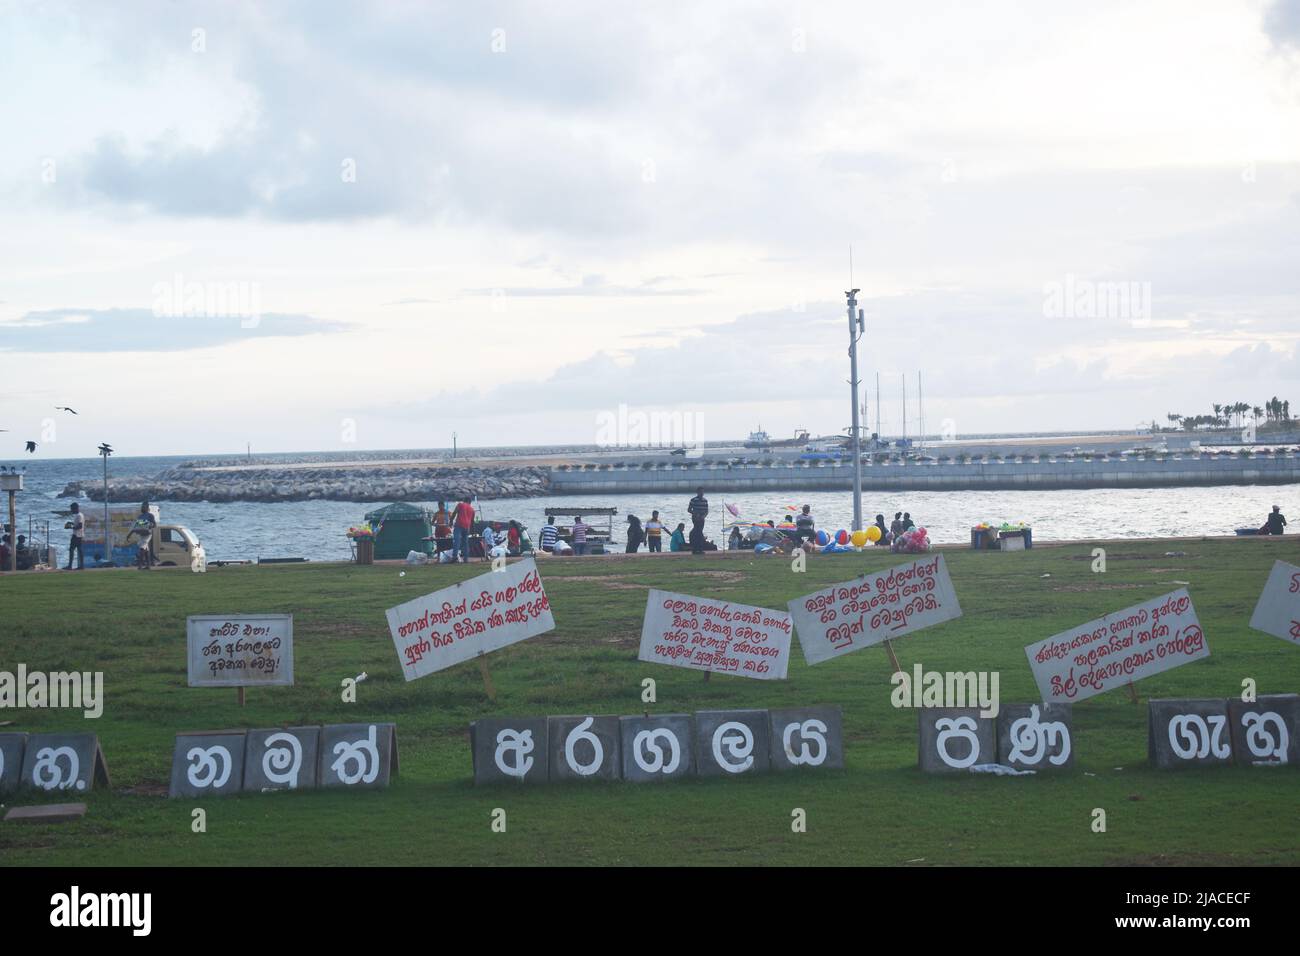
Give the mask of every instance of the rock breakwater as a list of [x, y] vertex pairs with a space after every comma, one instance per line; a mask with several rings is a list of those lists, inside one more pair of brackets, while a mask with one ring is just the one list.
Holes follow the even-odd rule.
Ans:
[[[549, 492], [549, 469], [540, 468], [369, 468], [363, 465], [349, 468], [279, 468], [223, 470], [176, 467], [150, 477], [109, 478], [109, 502], [164, 501], [249, 502], [287, 502], [317, 500], [368, 502], [453, 500], [465, 496], [487, 499], [541, 496]], [[104, 500], [102, 481], [91, 479], [67, 483], [59, 497]]]

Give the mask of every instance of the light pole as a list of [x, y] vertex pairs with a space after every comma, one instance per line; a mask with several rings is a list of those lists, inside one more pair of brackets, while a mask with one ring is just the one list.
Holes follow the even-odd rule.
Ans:
[[111, 544], [111, 529], [109, 517], [109, 490], [107, 464], [108, 458], [113, 452], [112, 448], [106, 443], [101, 443], [98, 449], [99, 454], [103, 457], [103, 483], [104, 505], [104, 560], [106, 564], [112, 565]]
[[858, 383], [857, 344], [864, 330], [864, 318], [862, 310], [857, 308], [856, 294], [861, 290], [855, 288], [846, 292], [850, 339], [849, 350], [851, 373], [850, 385], [851, 391], [852, 423], [851, 444], [853, 456], [853, 531], [861, 530], [863, 526], [862, 519], [860, 415], [858, 400]]

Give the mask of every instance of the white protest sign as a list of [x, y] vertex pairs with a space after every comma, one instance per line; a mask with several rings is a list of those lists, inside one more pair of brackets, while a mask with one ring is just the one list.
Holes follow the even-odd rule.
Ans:
[[785, 679], [788, 667], [792, 620], [786, 612], [652, 589], [648, 595], [638, 660], [703, 671], [732, 674], [759, 679]]
[[928, 556], [847, 582], [832, 585], [788, 603], [806, 661], [810, 665], [959, 617], [962, 613], [942, 555]]
[[291, 614], [229, 615], [200, 615], [187, 617], [188, 683], [190, 687], [207, 687], [277, 685], [293, 685], [293, 618]]
[[1290, 643], [1300, 645], [1300, 567], [1278, 560], [1274, 565], [1250, 621], [1250, 627], [1283, 639]]
[[1078, 702], [1112, 689], [1210, 655], [1210, 651], [1186, 588], [1113, 613], [1025, 647], [1030, 666], [1044, 702]]
[[389, 627], [407, 682], [554, 629], [554, 620], [534, 559], [528, 558], [386, 610]]

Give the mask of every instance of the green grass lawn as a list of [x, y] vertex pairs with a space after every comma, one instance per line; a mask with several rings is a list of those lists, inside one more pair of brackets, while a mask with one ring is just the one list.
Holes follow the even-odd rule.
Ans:
[[[928, 670], [997, 670], [1003, 703], [1038, 699], [1022, 648], [1033, 641], [1188, 583], [1212, 656], [1139, 683], [1140, 706], [1117, 690], [1075, 706], [1075, 773], [1014, 778], [924, 776], [916, 769], [916, 713], [891, 707], [887, 652], [877, 646], [808, 668], [795, 641], [785, 682], [713, 676], [636, 661], [646, 588], [657, 587], [777, 608], [816, 587], [900, 562], [888, 553], [814, 558], [800, 575], [785, 560], [723, 556], [539, 561], [557, 626], [554, 631], [489, 657], [499, 700], [489, 704], [473, 662], [406, 684], [385, 624], [384, 609], [477, 573], [485, 568], [309, 565], [138, 573], [131, 571], [25, 574], [0, 578], [0, 670], [103, 670], [106, 699], [103, 717], [92, 722], [71, 711], [0, 710], [11, 731], [96, 731], [112, 773], [112, 789], [90, 793], [86, 818], [60, 826], [0, 823], [0, 861], [9, 865], [134, 864], [888, 864], [1295, 864], [1300, 861], [1300, 776], [1294, 768], [1155, 772], [1146, 763], [1146, 699], [1239, 695], [1244, 677], [1256, 680], [1260, 693], [1300, 691], [1300, 649], [1248, 628], [1249, 616], [1275, 558], [1300, 563], [1298, 540], [1108, 542], [1106, 574], [1092, 573], [1091, 545], [1042, 546], [1021, 554], [945, 552], [965, 616], [895, 643], [903, 667], [919, 662]], [[467, 725], [480, 716], [642, 712], [641, 680], [657, 680], [656, 712], [834, 703], [843, 707], [846, 770], [644, 786], [620, 783], [478, 788], [472, 785]], [[171, 801], [165, 795], [176, 731], [373, 720], [396, 721], [402, 771], [387, 792], [310, 792]], [[186, 687], [185, 618], [190, 613], [293, 612], [296, 687], [250, 689], [242, 710], [233, 691]], [[364, 671], [355, 705], [342, 703], [340, 681]], [[207, 833], [190, 832], [193, 807], [207, 811]], [[791, 833], [791, 811], [807, 812], [807, 833]], [[492, 810], [507, 811], [507, 833], [491, 832]], [[1091, 832], [1092, 810], [1106, 810], [1108, 832]]]

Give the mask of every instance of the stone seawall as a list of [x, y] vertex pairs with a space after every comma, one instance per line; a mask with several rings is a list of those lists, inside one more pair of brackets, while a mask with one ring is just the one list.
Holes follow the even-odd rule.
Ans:
[[[943, 463], [863, 464], [862, 488], [874, 491], [1080, 489], [1099, 488], [1300, 483], [1300, 458], [1292, 455], [1252, 458], [1182, 458], [1152, 459]], [[552, 494], [692, 492], [701, 485], [708, 491], [841, 490], [852, 489], [852, 463], [790, 463], [743, 465], [705, 462], [685, 463], [650, 469], [637, 466], [597, 470], [551, 469], [550, 488]]]
[[[829, 462], [788, 462], [730, 464], [721, 460], [556, 467], [371, 467], [212, 469], [174, 468], [152, 477], [110, 479], [111, 502], [165, 501], [268, 502], [323, 500], [366, 502], [454, 500], [466, 495], [486, 500], [564, 494], [683, 493], [702, 486], [709, 491], [849, 490], [852, 486], [852, 464]], [[1254, 457], [1171, 457], [1160, 459], [1031, 460], [982, 462], [899, 462], [863, 464], [863, 489], [871, 491], [1070, 489], [1300, 483], [1300, 456], [1292, 454]], [[103, 501], [102, 483], [94, 479], [69, 483], [60, 495]]]

